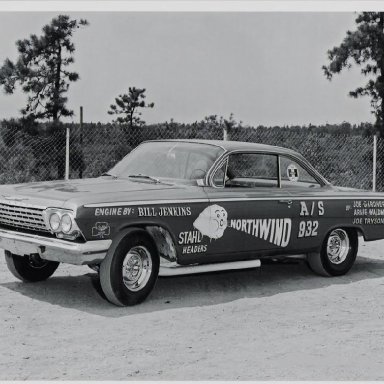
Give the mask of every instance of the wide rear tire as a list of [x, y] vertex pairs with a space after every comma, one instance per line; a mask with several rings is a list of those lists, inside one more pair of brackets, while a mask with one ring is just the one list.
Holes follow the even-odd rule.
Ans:
[[5, 250], [5, 258], [8, 268], [13, 275], [17, 278], [22, 281], [29, 282], [36, 282], [45, 280], [49, 278], [55, 272], [59, 265], [59, 262], [48, 261], [42, 259], [36, 255], [32, 256], [23, 256], [15, 255]]
[[340, 276], [345, 274], [350, 270], [354, 263], [357, 255], [358, 247], [358, 237], [355, 229], [337, 228], [328, 233], [323, 242], [321, 250], [319, 253], [312, 253], [308, 254], [307, 259], [310, 268], [316, 273], [323, 276]]
[[139, 229], [128, 229], [117, 235], [100, 266], [100, 281], [102, 289], [107, 299], [112, 303], [118, 306], [130, 306], [138, 304], [145, 300], [152, 290], [156, 282], [159, 270], [159, 258], [157, 248], [154, 242], [150, 236], [146, 231]]

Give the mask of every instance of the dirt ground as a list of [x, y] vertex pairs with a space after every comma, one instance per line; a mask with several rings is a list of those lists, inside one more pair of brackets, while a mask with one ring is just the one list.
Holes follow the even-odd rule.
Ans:
[[213, 380], [371, 380], [384, 379], [384, 241], [360, 244], [359, 257], [352, 271], [346, 276], [338, 278], [324, 278], [313, 275], [302, 261], [264, 265], [258, 269], [184, 277], [160, 278], [153, 292], [146, 302], [136, 307], [118, 308], [105, 301], [100, 292], [96, 274], [87, 267], [61, 266], [53, 277], [45, 282], [29, 284], [18, 282], [8, 271], [1, 255], [0, 264], [0, 380], [74, 379], [79, 380]]

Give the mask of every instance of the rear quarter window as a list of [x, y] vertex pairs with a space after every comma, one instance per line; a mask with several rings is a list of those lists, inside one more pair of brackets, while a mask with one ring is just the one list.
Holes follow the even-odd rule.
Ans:
[[295, 161], [290, 158], [281, 155], [280, 160], [280, 175], [282, 187], [313, 187], [322, 187], [319, 183], [308, 171]]

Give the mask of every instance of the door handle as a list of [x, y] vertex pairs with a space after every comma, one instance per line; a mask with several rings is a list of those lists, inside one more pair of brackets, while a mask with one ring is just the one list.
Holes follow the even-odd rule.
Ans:
[[292, 204], [292, 200], [283, 200], [285, 199], [277, 201], [282, 204], [287, 204], [289, 208], [290, 208], [290, 207]]

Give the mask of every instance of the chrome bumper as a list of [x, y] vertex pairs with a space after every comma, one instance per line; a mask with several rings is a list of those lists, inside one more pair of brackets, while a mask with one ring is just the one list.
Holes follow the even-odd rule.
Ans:
[[42, 259], [78, 265], [91, 264], [100, 263], [104, 258], [111, 244], [112, 240], [97, 240], [84, 243], [76, 243], [54, 238], [48, 238], [41, 236], [28, 234], [7, 230], [0, 229], [0, 248], [17, 255], [22, 255], [39, 254]]

